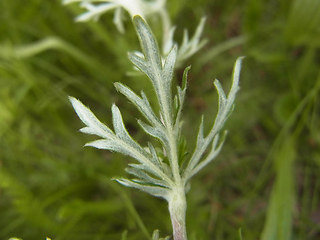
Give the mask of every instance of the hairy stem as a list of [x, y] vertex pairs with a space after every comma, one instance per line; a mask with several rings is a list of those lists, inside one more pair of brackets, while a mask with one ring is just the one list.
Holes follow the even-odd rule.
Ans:
[[172, 190], [171, 195], [168, 202], [169, 204], [169, 210], [172, 224], [174, 240], [187, 240], [186, 224], [185, 220], [187, 204], [186, 201], [184, 186], [180, 186], [175, 189]]

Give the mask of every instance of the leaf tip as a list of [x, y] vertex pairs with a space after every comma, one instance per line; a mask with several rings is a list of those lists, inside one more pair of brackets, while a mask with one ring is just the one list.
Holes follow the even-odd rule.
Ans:
[[118, 114], [120, 111], [118, 107], [117, 107], [115, 103], [113, 103], [111, 109], [112, 113], [114, 114]]
[[186, 67], [183, 74], [182, 84], [182, 88], [185, 89], [187, 85], [188, 75], [189, 70], [191, 69], [191, 65], [190, 65]]
[[215, 87], [220, 86], [221, 86], [220, 81], [218, 79], [214, 79], [213, 83]]
[[114, 85], [115, 89], [119, 92], [120, 91], [121, 83], [119, 82], [115, 82]]
[[134, 15], [136, 16], [133, 16], [133, 22], [136, 28], [137, 28], [138, 25], [146, 25], [146, 23], [142, 16], [138, 15]]
[[76, 98], [72, 96], [68, 96], [68, 98], [71, 103], [75, 101], [77, 101], [77, 99]]
[[78, 111], [76, 110], [80, 108], [79, 107], [83, 105], [79, 100], [72, 96], [68, 96], [68, 98], [76, 112]]

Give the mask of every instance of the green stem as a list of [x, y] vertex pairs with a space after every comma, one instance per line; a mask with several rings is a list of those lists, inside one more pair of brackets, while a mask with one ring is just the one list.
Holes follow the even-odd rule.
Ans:
[[186, 224], [185, 220], [187, 204], [186, 202], [185, 191], [183, 186], [181, 186], [174, 189], [172, 190], [171, 195], [168, 202], [169, 204], [169, 210], [172, 224], [174, 240], [187, 240]]

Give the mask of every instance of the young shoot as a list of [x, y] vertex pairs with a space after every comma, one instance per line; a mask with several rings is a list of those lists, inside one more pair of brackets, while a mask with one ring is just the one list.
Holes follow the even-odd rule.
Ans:
[[[209, 132], [204, 134], [203, 117], [202, 117], [194, 150], [184, 166], [179, 165], [180, 160], [179, 147], [182, 140], [182, 112], [187, 86], [187, 75], [189, 68], [185, 69], [181, 86], [176, 86], [176, 94], [173, 93], [173, 77], [178, 51], [176, 44], [173, 45], [164, 58], [159, 49], [158, 44], [150, 28], [143, 18], [139, 16], [134, 16], [133, 21], [142, 49], [142, 54], [135, 52], [129, 53], [129, 59], [136, 67], [150, 79], [159, 105], [159, 113], [155, 112], [144, 92], [136, 93], [127, 86], [121, 83], [115, 83], [115, 88], [131, 102], [144, 117], [137, 122], [144, 132], [161, 144], [162, 148], [157, 148], [150, 141], [147, 146], [143, 146], [133, 139], [126, 129], [120, 110], [114, 103], [111, 107], [113, 128], [107, 126], [97, 119], [91, 110], [74, 97], [69, 97], [72, 105], [85, 127], [81, 128], [81, 132], [98, 136], [100, 138], [85, 145], [120, 153], [134, 159], [134, 163], [130, 163], [126, 171], [133, 176], [131, 179], [123, 178], [114, 179], [124, 186], [135, 188], [167, 201], [173, 229], [174, 240], [187, 240], [187, 235], [185, 219], [187, 205], [186, 200], [186, 187], [191, 178], [216, 158], [222, 147], [226, 133], [222, 130], [225, 123], [233, 110], [236, 94], [239, 89], [239, 80], [242, 57], [238, 58], [234, 67], [231, 87], [228, 94], [224, 92], [218, 80], [213, 81], [219, 96], [219, 101], [217, 114]], [[155, 232], [153, 239], [159, 239], [158, 232]]]

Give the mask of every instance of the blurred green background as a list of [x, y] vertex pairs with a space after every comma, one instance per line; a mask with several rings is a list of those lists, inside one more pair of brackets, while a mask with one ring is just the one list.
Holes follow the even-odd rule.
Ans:
[[[132, 67], [126, 56], [127, 51], [140, 49], [131, 22], [126, 21], [126, 33], [120, 34], [112, 23], [112, 13], [106, 14], [98, 22], [74, 23], [73, 18], [83, 11], [76, 5], [62, 6], [60, 0], [42, 1], [0, 0], [0, 29], [0, 240], [18, 236], [26, 240], [44, 239], [47, 235], [56, 240], [70, 239], [117, 240], [126, 234], [129, 240], [148, 239], [154, 229], [160, 229], [162, 235], [171, 235], [171, 227], [165, 201], [119, 185], [110, 180], [114, 176], [125, 176], [124, 168], [131, 159], [105, 151], [82, 147], [91, 137], [77, 132], [82, 126], [66, 97], [71, 95], [83, 100], [104, 122], [111, 123], [110, 108], [114, 101], [120, 107], [130, 132], [143, 143], [146, 139], [136, 123], [137, 112], [113, 87], [113, 82], [120, 81], [135, 89], [145, 89], [149, 96], [153, 96], [146, 79], [140, 76], [130, 76], [126, 74]], [[320, 77], [320, 0], [199, 0], [195, 1], [171, 0], [167, 4], [172, 20], [177, 26], [176, 39], [182, 39], [183, 27], [193, 32], [202, 15], [208, 16], [203, 36], [210, 42], [184, 65], [192, 65], [184, 114], [185, 119], [184, 132], [188, 141], [188, 148], [192, 150], [199, 116], [204, 112], [208, 129], [216, 113], [217, 95], [211, 81], [217, 77], [227, 90], [230, 84], [232, 66], [238, 56], [245, 55], [241, 78], [241, 89], [236, 100], [236, 107], [226, 127], [230, 131], [223, 150], [217, 159], [194, 179], [188, 197], [187, 228], [190, 240], [237, 239], [250, 240], [320, 240], [320, 112], [319, 99]], [[175, 74], [178, 82], [181, 78], [183, 67]], [[153, 27], [157, 35], [161, 34], [160, 29]]]

